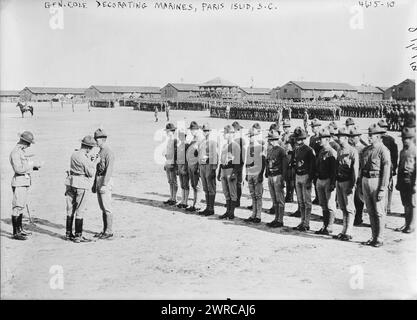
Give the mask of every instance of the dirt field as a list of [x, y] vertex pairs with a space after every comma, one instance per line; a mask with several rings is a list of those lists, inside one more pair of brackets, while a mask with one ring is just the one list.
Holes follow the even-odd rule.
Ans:
[[[312, 234], [321, 226], [319, 206], [313, 206], [312, 231], [303, 234], [286, 228], [279, 230], [267, 228], [264, 223], [258, 226], [246, 224], [240, 219], [250, 216], [249, 210], [241, 208], [235, 211], [239, 218], [232, 222], [194, 215], [161, 205], [167, 199], [169, 189], [162, 166], [154, 162], [154, 151], [161, 142], [154, 140], [155, 132], [165, 125], [164, 114], [160, 113], [160, 122], [154, 123], [153, 113], [135, 111], [131, 108], [97, 109], [88, 112], [86, 106], [77, 106], [74, 114], [68, 104], [62, 109], [57, 103], [52, 111], [49, 104], [35, 104], [35, 116], [22, 119], [18, 110], [13, 104], [2, 103], [0, 132], [1, 198], [1, 298], [14, 299], [68, 299], [85, 298], [186, 299], [190, 298], [245, 299], [416, 299], [416, 237], [392, 231], [403, 224], [402, 209], [398, 192], [394, 191], [393, 214], [388, 217], [385, 245], [380, 248], [362, 246], [360, 242], [370, 239], [369, 219], [365, 213], [365, 226], [353, 228], [353, 242], [343, 242]], [[72, 151], [77, 148], [82, 137], [93, 132], [101, 123], [109, 134], [108, 142], [116, 155], [114, 198], [114, 240], [80, 244], [64, 241], [65, 217], [64, 180]], [[17, 134], [24, 130], [34, 131], [36, 142], [29, 150], [46, 163], [40, 172], [34, 173], [30, 197], [30, 210], [36, 221], [36, 226], [26, 226], [34, 233], [27, 242], [10, 240], [12, 229], [10, 220], [12, 195], [10, 187], [12, 173], [8, 156], [18, 138]], [[173, 121], [207, 121], [219, 130], [227, 123], [223, 119], [210, 119], [207, 112], [172, 111]], [[92, 195], [85, 223], [85, 235], [89, 237], [101, 229], [101, 216], [96, 199]], [[63, 290], [50, 285], [52, 266], [62, 266], [64, 283]], [[222, 214], [224, 199], [221, 188], [218, 183], [216, 214]], [[299, 223], [299, 218], [285, 217], [285, 226], [292, 227]], [[245, 184], [242, 206], [250, 205], [248, 189]], [[269, 190], [264, 193], [264, 209], [271, 207]], [[338, 212], [334, 233], [341, 231], [341, 213]], [[364, 131], [373, 119], [360, 119], [360, 126]], [[286, 204], [286, 213], [295, 211], [296, 203]], [[265, 212], [262, 217], [263, 222], [270, 222], [273, 217]], [[363, 286], [354, 281], [359, 279], [363, 271]], [[265, 122], [261, 124], [265, 129], [270, 124]], [[242, 121], [247, 128], [251, 122]]]

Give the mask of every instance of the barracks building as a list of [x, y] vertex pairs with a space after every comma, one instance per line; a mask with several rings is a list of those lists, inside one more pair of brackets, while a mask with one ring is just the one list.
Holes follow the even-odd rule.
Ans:
[[50, 87], [25, 87], [19, 94], [20, 98], [24, 101], [56, 101], [75, 98], [77, 100], [83, 100], [85, 97], [84, 93], [86, 88], [72, 88]]
[[169, 83], [161, 89], [161, 98], [165, 100], [176, 99], [183, 99], [199, 97], [200, 93], [199, 85], [195, 84], [173, 83]]

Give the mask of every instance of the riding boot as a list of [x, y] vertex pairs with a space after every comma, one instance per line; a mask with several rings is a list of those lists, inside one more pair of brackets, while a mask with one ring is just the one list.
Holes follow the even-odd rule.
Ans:
[[230, 208], [229, 213], [227, 217], [227, 219], [231, 219], [230, 220], [234, 219], [235, 216], [234, 213], [236, 206], [236, 201], [230, 201]]
[[19, 229], [18, 216], [12, 216], [12, 220], [13, 234], [13, 239], [18, 240], [27, 240], [27, 238], [18, 231]]
[[228, 217], [229, 215], [230, 210], [231, 200], [226, 200], [226, 203], [227, 209], [225, 213], [223, 215], [219, 216], [219, 219], [224, 219]]
[[240, 201], [242, 193], [242, 185], [238, 183], [237, 184], [237, 196], [236, 207], [240, 207]]
[[23, 228], [22, 219], [23, 221], [23, 214], [20, 214], [18, 217], [19, 233], [23, 235], [24, 236], [28, 236], [32, 234], [31, 232], [27, 231], [26, 232]]
[[75, 237], [73, 233], [72, 232], [73, 216], [69, 215], [67, 215], [66, 220], [66, 234], [65, 239], [67, 240], [71, 240]]
[[77, 243], [84, 242], [89, 242], [92, 240], [83, 237], [82, 235], [83, 227], [83, 218], [76, 218], [75, 221], [75, 237], [73, 241]]
[[99, 238], [100, 239], [108, 239], [112, 237], [113, 237], [112, 225], [113, 219], [113, 214], [109, 213], [111, 214], [106, 214], [107, 225], [106, 230]]
[[203, 215], [207, 216], [214, 215], [214, 207], [215, 195], [208, 195], [208, 209], [206, 213]]
[[203, 215], [207, 213], [209, 210], [210, 203], [209, 205], [210, 200], [209, 202], [209, 197], [208, 193], [205, 193], [205, 197], [206, 207], [203, 211], [200, 211], [199, 214]]

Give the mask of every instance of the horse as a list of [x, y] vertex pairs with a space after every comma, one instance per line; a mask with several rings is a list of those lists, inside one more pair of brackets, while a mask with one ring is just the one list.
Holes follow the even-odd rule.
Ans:
[[16, 106], [17, 107], [19, 107], [22, 115], [22, 118], [24, 118], [24, 113], [26, 112], [30, 112], [33, 117], [33, 106], [29, 105], [25, 105], [20, 102], [18, 102]]

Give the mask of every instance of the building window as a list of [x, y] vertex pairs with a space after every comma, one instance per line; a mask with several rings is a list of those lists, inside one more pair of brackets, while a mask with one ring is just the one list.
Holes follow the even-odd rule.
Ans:
[[287, 89], [284, 89], [284, 93], [287, 93]]
[[401, 87], [397, 88], [400, 89], [397, 91], [402, 92], [403, 90], [403, 88]]
[[298, 88], [295, 88], [295, 92], [298, 93]]

